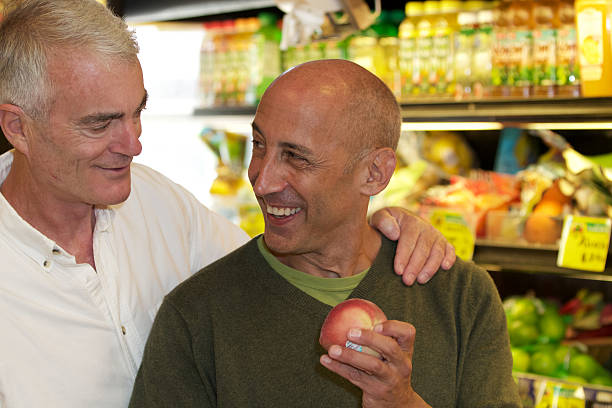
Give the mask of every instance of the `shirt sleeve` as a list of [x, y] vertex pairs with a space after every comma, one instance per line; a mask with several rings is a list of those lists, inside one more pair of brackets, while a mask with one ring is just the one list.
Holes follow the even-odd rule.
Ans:
[[521, 407], [517, 384], [512, 376], [512, 358], [503, 307], [496, 288], [492, 280], [485, 271], [474, 275], [467, 302], [471, 311], [471, 328], [463, 339], [467, 342], [461, 375], [460, 394], [458, 398], [458, 406], [467, 408], [488, 407]]
[[224, 217], [211, 210], [204, 205], [190, 192], [183, 187], [154, 170], [142, 165], [133, 165], [133, 176], [136, 180], [133, 186], [131, 194], [135, 211], [141, 210], [142, 205], [137, 207], [137, 203], [146, 202], [146, 206], [152, 213], [149, 220], [150, 224], [160, 223], [159, 233], [166, 236], [166, 240], [180, 240], [179, 249], [185, 249], [189, 264], [189, 276], [241, 246], [249, 240], [249, 236], [240, 228]]
[[204, 408], [216, 406], [216, 397], [214, 379], [200, 375], [194, 354], [191, 335], [188, 325], [180, 313], [166, 298], [158, 313], [148, 339], [139, 371], [136, 378], [129, 408], [163, 408], [170, 407], [177, 408], [198, 407]]
[[191, 241], [192, 265], [192, 274], [211, 263], [224, 256], [248, 242], [249, 238], [248, 234], [236, 225], [221, 215], [209, 209], [194, 198], [194, 215], [192, 219], [191, 229], [192, 233]]

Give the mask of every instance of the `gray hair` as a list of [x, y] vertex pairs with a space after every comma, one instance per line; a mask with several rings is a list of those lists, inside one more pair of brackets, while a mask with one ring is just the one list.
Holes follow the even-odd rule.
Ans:
[[138, 45], [133, 32], [129, 31], [125, 22], [95, 0], [10, 0], [5, 6], [5, 17], [0, 23], [0, 103], [9, 103], [19, 106], [29, 115], [37, 119], [47, 118], [53, 97], [53, 79], [48, 76], [48, 59], [51, 54], [66, 52], [84, 51], [100, 57], [104, 61], [117, 60], [137, 62]]

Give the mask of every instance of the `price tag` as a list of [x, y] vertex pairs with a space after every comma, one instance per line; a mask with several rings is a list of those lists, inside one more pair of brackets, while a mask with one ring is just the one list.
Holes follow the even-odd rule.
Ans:
[[609, 218], [587, 217], [569, 215], [565, 217], [557, 260], [557, 266], [597, 272], [604, 272], [609, 245], [611, 226], [611, 221]]
[[474, 233], [472, 229], [466, 221], [465, 217], [459, 213], [445, 210], [435, 209], [431, 214], [429, 218], [433, 226], [437, 228], [454, 247], [457, 256], [464, 260], [470, 261], [473, 256], [475, 241]]

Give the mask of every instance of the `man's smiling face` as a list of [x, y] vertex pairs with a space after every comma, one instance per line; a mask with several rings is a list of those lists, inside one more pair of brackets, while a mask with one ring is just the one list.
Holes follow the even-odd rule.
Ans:
[[60, 200], [98, 205], [118, 204], [128, 198], [130, 191], [130, 165], [132, 158], [140, 153], [141, 145], [138, 139], [141, 133], [140, 114], [146, 102], [146, 92], [144, 88], [141, 69], [138, 62], [114, 62], [100, 61], [88, 55], [69, 55], [65, 58], [51, 57], [49, 63], [49, 75], [54, 81], [51, 108], [47, 120], [31, 121], [28, 154], [33, 180], [41, 190]]
[[315, 252], [337, 240], [346, 223], [354, 221], [360, 197], [354, 175], [344, 171], [349, 154], [345, 140], [347, 136], [337, 109], [338, 95], [329, 94], [323, 89], [313, 89], [307, 81], [280, 79], [269, 88], [261, 101], [253, 122], [253, 153], [248, 174], [265, 219], [265, 242], [269, 249], [278, 254], [300, 254]]

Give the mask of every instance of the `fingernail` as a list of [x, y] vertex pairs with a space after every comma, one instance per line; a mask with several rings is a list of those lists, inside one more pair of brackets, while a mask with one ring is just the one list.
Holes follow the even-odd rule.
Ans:
[[341, 349], [339, 346], [335, 345], [332, 345], [328, 351], [328, 354], [332, 356], [337, 357], [341, 355]]
[[[396, 267], [396, 271], [399, 270], [399, 271], [403, 271], [405, 267], [403, 264], [399, 264], [397, 268]], [[400, 272], [396, 272], [396, 274], [400, 275], [402, 273]]]
[[443, 268], [445, 269], [449, 269], [451, 267], [450, 262], [446, 261], [444, 261], [443, 264]]
[[361, 330], [357, 328], [353, 328], [349, 330], [349, 337], [357, 339], [358, 338], [361, 336]]
[[374, 331], [379, 333], [382, 332], [382, 324], [378, 324], [374, 326]]
[[333, 361], [326, 355], [323, 355], [321, 358], [322, 363], [329, 364]]

